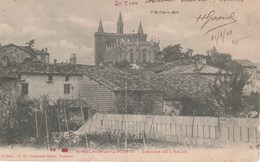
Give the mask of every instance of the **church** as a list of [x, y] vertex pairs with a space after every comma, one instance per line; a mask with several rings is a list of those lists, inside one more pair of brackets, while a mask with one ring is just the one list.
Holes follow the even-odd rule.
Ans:
[[158, 54], [160, 50], [159, 43], [159, 39], [156, 43], [153, 39], [151, 41], [147, 41], [147, 34], [144, 34], [142, 24], [140, 21], [138, 29], [136, 33], [124, 33], [124, 25], [121, 13], [120, 12], [117, 24], [117, 33], [111, 33], [105, 32], [103, 28], [102, 22], [100, 19], [98, 30], [94, 35], [95, 37], [95, 65], [106, 64], [112, 64], [122, 62], [126, 60], [131, 63], [154, 63], [160, 60]]

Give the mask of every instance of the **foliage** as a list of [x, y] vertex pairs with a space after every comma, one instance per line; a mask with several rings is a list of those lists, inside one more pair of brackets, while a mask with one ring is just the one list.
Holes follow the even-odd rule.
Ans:
[[218, 52], [216, 48], [214, 47], [206, 52], [208, 56], [208, 60], [207, 61], [209, 65], [220, 68], [225, 68], [227, 65], [231, 60], [231, 55], [229, 54], [222, 53]]
[[179, 59], [183, 57], [182, 49], [184, 49], [181, 46], [181, 44], [177, 44], [175, 45], [169, 45], [162, 50], [163, 56], [162, 60], [165, 62], [171, 62]]
[[131, 67], [130, 62], [126, 60], [123, 60], [123, 62], [116, 62], [115, 61], [114, 66], [120, 69], [130, 69]]
[[213, 102], [211, 97], [210, 96], [207, 98], [202, 99], [196, 98], [185, 98], [181, 99], [181, 104], [182, 102], [183, 107], [180, 113], [180, 115], [185, 116], [217, 116], [217, 108], [215, 104], [214, 106], [214, 102]]
[[8, 142], [10, 142], [10, 141], [15, 134], [14, 135], [14, 131], [13, 131], [17, 123], [17, 122], [15, 119], [16, 110], [17, 110], [16, 106], [16, 102], [15, 98], [16, 98], [15, 94], [13, 93], [11, 89], [5, 88], [1, 88], [0, 91], [0, 137], [7, 137], [5, 138], [0, 138], [0, 144]]
[[33, 48], [36, 40], [34, 39], [31, 40], [25, 43], [25, 45], [28, 45], [28, 47]]
[[229, 61], [229, 62], [225, 67], [226, 72], [227, 70], [227, 75], [221, 76], [221, 75], [215, 78], [214, 83], [210, 88], [211, 88], [212, 92], [216, 99], [217, 104], [221, 107], [222, 107], [222, 110], [219, 110], [220, 115], [226, 114], [228, 115], [229, 114], [237, 116], [240, 112], [242, 112], [245, 107], [244, 108], [243, 93], [243, 89], [246, 84], [248, 84], [248, 81], [251, 75], [248, 71], [239, 64], [233, 61]]

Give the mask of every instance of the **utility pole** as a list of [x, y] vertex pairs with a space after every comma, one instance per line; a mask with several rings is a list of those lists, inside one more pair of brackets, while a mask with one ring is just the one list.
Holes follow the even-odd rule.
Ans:
[[64, 109], [64, 113], [66, 122], [66, 126], [68, 134], [69, 138], [68, 136], [69, 140], [69, 145], [71, 149], [70, 135], [68, 124], [68, 121], [65, 107], [63, 107]]
[[37, 112], [37, 111], [38, 110], [34, 109], [35, 114], [36, 128], [36, 137], [38, 138], [39, 137], [38, 126]]
[[[82, 106], [80, 106], [81, 110], [82, 117], [83, 125], [84, 126], [85, 121], [84, 117], [85, 119], [83, 110]], [[87, 136], [86, 127], [84, 127], [85, 132], [84, 130], [85, 134], [84, 132], [85, 135], [85, 138], [86, 142], [85, 140], [87, 148], [88, 146], [88, 140]]]
[[47, 120], [47, 116], [46, 109], [44, 109], [45, 115], [45, 123], [46, 127], [47, 141], [47, 148], [49, 149], [50, 148], [49, 137], [48, 124]]

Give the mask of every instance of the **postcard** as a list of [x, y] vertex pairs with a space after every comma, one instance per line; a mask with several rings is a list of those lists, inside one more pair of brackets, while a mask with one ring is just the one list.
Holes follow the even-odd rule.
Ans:
[[0, 0], [0, 161], [171, 161], [211, 161], [221, 162], [230, 161], [253, 162], [260, 160], [260, 54], [260, 15], [258, 11], [260, 0], [91, 0]]

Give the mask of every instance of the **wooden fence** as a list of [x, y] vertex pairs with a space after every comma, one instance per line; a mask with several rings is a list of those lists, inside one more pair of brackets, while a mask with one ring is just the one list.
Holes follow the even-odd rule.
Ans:
[[97, 131], [106, 131], [109, 129], [111, 132], [120, 130], [136, 136], [137, 138], [140, 137], [140, 134], [145, 132], [146, 136], [149, 138], [177, 143], [189, 144], [189, 143], [201, 145], [207, 145], [213, 144], [217, 142], [226, 143], [232, 142], [255, 143], [259, 142], [259, 119], [239, 118], [227, 118], [205, 117], [169, 116], [136, 115], [108, 114], [101, 114], [97, 113], [93, 118], [91, 126], [89, 121], [81, 127], [78, 131], [81, 132], [87, 132], [84, 130]]

